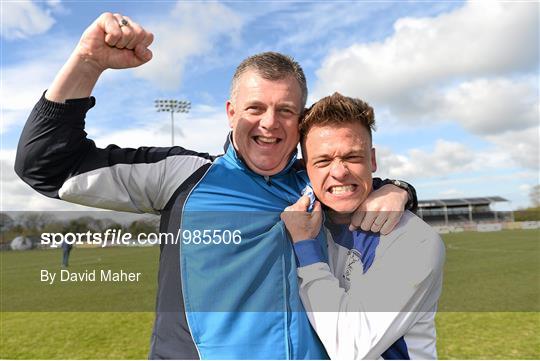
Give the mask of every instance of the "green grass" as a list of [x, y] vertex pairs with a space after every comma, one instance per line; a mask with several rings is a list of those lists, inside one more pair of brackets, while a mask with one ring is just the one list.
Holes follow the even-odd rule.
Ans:
[[484, 233], [478, 232], [469, 232], [449, 234], [443, 236], [447, 248], [443, 292], [439, 306], [439, 311], [540, 311], [540, 230], [504, 230], [506, 231]]
[[438, 357], [442, 359], [540, 359], [540, 314], [536, 312], [439, 312], [436, 317]]
[[[95, 270], [97, 282], [60, 282], [61, 262], [62, 253], [61, 249], [51, 250], [38, 250], [26, 252], [1, 252], [2, 272], [0, 278], [2, 282], [2, 291], [0, 297], [3, 311], [73, 311], [78, 312], [101, 311], [113, 312], [144, 311], [150, 312], [154, 310], [159, 252], [159, 247], [118, 247], [114, 248], [74, 248], [71, 254], [69, 271], [80, 273]], [[108, 270], [140, 273], [139, 282], [99, 282], [100, 270]], [[40, 273], [43, 269], [57, 273], [55, 282], [51, 284], [40, 281]]]
[[[39, 269], [60, 270], [61, 250], [0, 253], [1, 267], [0, 284], [2, 307], [0, 327], [0, 359], [141, 359], [147, 357], [152, 324], [159, 248], [74, 249], [69, 270], [82, 272], [86, 269], [109, 269], [142, 272], [140, 283], [102, 284], [85, 283], [44, 285], [39, 280]], [[439, 357], [445, 359], [540, 359], [540, 242], [538, 229], [487, 233], [470, 233], [450, 234], [443, 237], [447, 246], [443, 293], [437, 318], [438, 346]], [[66, 310], [79, 312], [37, 312], [44, 310]]]
[[[1, 294], [0, 359], [146, 359], [153, 323], [159, 247], [146, 248], [106, 248], [82, 249], [76, 248], [72, 251], [69, 270], [76, 273], [95, 269], [98, 274], [101, 269], [123, 270], [127, 272], [142, 272], [138, 283], [63, 283], [56, 281], [52, 286], [40, 281], [40, 269], [46, 269], [52, 272], [60, 272], [62, 250], [36, 250], [25, 252], [0, 252], [1, 268]], [[63, 311], [59, 312], [46, 312], [42, 311]]]
[[146, 359], [147, 357], [154, 316], [152, 312], [52, 312], [3, 312], [2, 317], [2, 327], [0, 359]]

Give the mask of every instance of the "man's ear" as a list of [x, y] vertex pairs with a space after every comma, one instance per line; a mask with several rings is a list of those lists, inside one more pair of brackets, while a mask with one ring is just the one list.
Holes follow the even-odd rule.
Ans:
[[230, 128], [233, 128], [234, 126], [234, 119], [235, 109], [234, 105], [230, 99], [226, 102], [226, 111]]
[[372, 148], [371, 151], [371, 163], [372, 173], [376, 172], [377, 168], [376, 157], [376, 153], [375, 148]]

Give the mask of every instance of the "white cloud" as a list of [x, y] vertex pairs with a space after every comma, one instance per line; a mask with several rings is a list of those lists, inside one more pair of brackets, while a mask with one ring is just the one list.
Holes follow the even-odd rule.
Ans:
[[0, 160], [5, 160], [14, 159], [16, 152], [16, 150], [14, 149], [8, 149], [0, 151]]
[[318, 80], [315, 92], [318, 97], [339, 90], [345, 93], [381, 102], [392, 100], [414, 89], [462, 77], [487, 76], [534, 69], [538, 61], [538, 8], [536, 3], [482, 2], [470, 1], [461, 8], [432, 18], [402, 18], [395, 23], [393, 35], [381, 42], [365, 44], [356, 44], [346, 49], [333, 51], [324, 61], [322, 66], [317, 72]]
[[[418, 184], [425, 188], [433, 188], [450, 187], [460, 185], [465, 185], [477, 183], [482, 184], [486, 183], [486, 175], [471, 175], [469, 176], [449, 179], [428, 179], [420, 181]], [[492, 175], [488, 178], [491, 182], [495, 181], [501, 184], [507, 183], [514, 180], [519, 181], [527, 181], [536, 178], [536, 173], [529, 171], [519, 171], [521, 172], [497, 175]]]
[[13, 65], [5, 66], [2, 70], [2, 81], [0, 89], [0, 107], [2, 110], [2, 121], [0, 127], [0, 134], [7, 132], [12, 126], [23, 125], [33, 106], [39, 99], [43, 91], [45, 91], [54, 78], [56, 70], [59, 70], [62, 64], [68, 56], [69, 52], [69, 40], [54, 40], [54, 47], [58, 50], [52, 53], [44, 50], [39, 59], [33, 59], [26, 61], [21, 61]]
[[498, 195], [508, 199], [512, 202], [503, 206], [509, 209], [527, 205], [527, 193], [522, 186], [524, 182], [535, 184], [539, 178], [538, 170], [516, 171], [517, 159], [504, 148], [495, 147], [479, 151], [459, 143], [442, 140], [438, 140], [432, 148], [424, 149], [413, 149], [403, 154], [395, 154], [392, 150], [382, 147], [377, 147], [377, 159], [379, 167], [376, 176], [384, 178], [394, 178], [407, 180], [415, 186], [419, 199], [470, 197]]
[[59, 0], [46, 0], [46, 2], [49, 6], [54, 8], [62, 6], [61, 5], [61, 1]]
[[519, 190], [523, 192], [524, 193], [528, 193], [532, 189], [532, 185], [528, 184], [522, 184], [519, 186]]
[[518, 130], [527, 128], [538, 123], [539, 111], [539, 105], [537, 77], [531, 76], [512, 80], [501, 77], [487, 79], [480, 78], [462, 82], [454, 86], [449, 86], [443, 89], [426, 86], [423, 90], [410, 91], [391, 103], [374, 105], [377, 113], [377, 118], [386, 121], [392, 118], [395, 126], [423, 126], [432, 124], [436, 122], [457, 122], [466, 130], [476, 135], [485, 136], [500, 133], [511, 130]]
[[377, 153], [378, 169], [383, 174], [391, 178], [406, 179], [419, 179], [432, 177], [447, 176], [452, 174], [461, 173], [473, 170], [478, 158], [478, 154], [464, 144], [438, 139], [432, 150], [414, 149], [410, 149], [406, 155], [398, 155], [394, 153], [389, 149], [384, 147], [377, 147]]
[[178, 2], [168, 17], [145, 22], [145, 28], [154, 33], [156, 39], [151, 47], [155, 57], [144, 66], [134, 70], [136, 76], [149, 80], [163, 89], [176, 89], [180, 85], [186, 62], [192, 57], [200, 56], [211, 52], [217, 41], [227, 38], [234, 40], [242, 24], [241, 18], [225, 5], [215, 2], [194, 3], [190, 2]]
[[538, 123], [538, 89], [537, 84], [532, 84], [532, 78], [521, 81], [512, 81], [502, 78], [489, 80], [481, 79], [465, 82], [456, 87], [451, 89], [441, 97], [442, 99], [440, 106], [436, 108], [435, 112], [439, 112], [440, 119], [455, 119], [466, 129], [475, 134], [493, 134], [511, 130], [527, 128]]
[[[503, 172], [521, 167], [532, 171], [525, 173], [528, 177], [535, 173], [538, 180], [540, 173], [540, 156], [539, 141], [540, 127], [534, 127], [518, 131], [513, 131], [488, 137], [494, 145], [480, 151], [474, 149], [462, 143], [438, 139], [431, 149], [410, 149], [404, 154], [397, 154], [392, 150], [383, 146], [377, 146], [376, 150], [379, 176], [402, 179], [420, 180], [439, 179], [448, 179], [455, 176], [466, 177], [472, 174]], [[512, 175], [516, 180], [518, 175]]]
[[496, 149], [501, 152], [506, 153], [514, 160], [514, 162], [522, 167], [535, 170], [538, 176], [540, 176], [540, 126], [534, 126], [526, 129], [515, 131], [511, 131], [501, 134], [489, 136], [486, 138], [496, 145]]
[[445, 178], [457, 175], [462, 175], [473, 172], [479, 172], [513, 167], [517, 164], [512, 159], [512, 154], [507, 153], [505, 149], [490, 149], [478, 151], [462, 143], [438, 139], [431, 149], [421, 149], [415, 148], [408, 150], [406, 154], [396, 154], [390, 149], [386, 147], [377, 147], [377, 154], [378, 172], [390, 178], [407, 179], [414, 179]]
[[440, 122], [457, 122], [465, 129], [474, 134], [483, 136], [527, 128], [538, 123], [539, 104], [538, 93], [538, 5], [533, 3], [516, 3], [502, 2], [488, 3], [471, 1], [454, 11], [431, 18], [402, 18], [394, 24], [395, 33], [382, 42], [354, 45], [346, 49], [332, 52], [317, 72], [318, 78], [315, 90], [316, 98], [338, 91], [348, 95], [364, 98], [375, 106], [376, 112], [412, 126], [422, 126]]
[[[175, 144], [185, 148], [216, 155], [223, 153], [223, 145], [229, 130], [225, 112], [219, 109], [213, 108], [209, 106], [199, 106], [194, 112], [184, 116], [175, 116]], [[161, 146], [166, 147], [171, 145], [170, 122], [170, 118], [163, 113], [162, 120], [143, 123], [137, 125], [131, 128], [110, 132], [106, 132], [102, 130], [98, 130], [99, 135], [93, 139], [99, 147], [104, 147], [110, 144], [116, 144], [122, 147], [138, 147], [142, 145], [147, 145], [150, 141], [152, 146]], [[92, 137], [94, 133], [88, 133]], [[201, 112], [196, 110], [201, 108]]]
[[0, 106], [2, 109], [2, 121], [0, 127], [0, 134], [7, 132], [12, 126], [25, 124], [24, 123], [33, 106], [37, 101], [42, 93], [48, 86], [54, 76], [48, 69], [40, 64], [32, 64], [34, 65], [23, 66], [12, 69], [7, 69], [4, 72], [4, 77], [2, 86], [0, 90]]
[[55, 22], [49, 9], [45, 9], [31, 1], [2, 1], [2, 27], [1, 36], [9, 40], [20, 39], [25, 38], [43, 33], [49, 30]]

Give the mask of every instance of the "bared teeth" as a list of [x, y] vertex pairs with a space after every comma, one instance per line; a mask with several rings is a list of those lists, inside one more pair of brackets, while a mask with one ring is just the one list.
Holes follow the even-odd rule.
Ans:
[[272, 144], [277, 142], [277, 138], [269, 137], [258, 136], [257, 139], [263, 143]]
[[345, 186], [334, 186], [330, 187], [329, 192], [333, 194], [337, 195], [345, 193], [354, 191], [355, 186], [353, 185], [349, 185]]

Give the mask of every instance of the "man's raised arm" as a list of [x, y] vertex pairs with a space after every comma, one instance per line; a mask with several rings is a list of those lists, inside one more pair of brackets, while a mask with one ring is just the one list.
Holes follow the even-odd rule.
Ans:
[[90, 94], [101, 73], [108, 68], [126, 68], [138, 66], [151, 59], [151, 52], [147, 48], [154, 37], [130, 19], [116, 14], [104, 13], [86, 30], [76, 48], [45, 94], [34, 107], [20, 137], [15, 163], [15, 170], [21, 179], [37, 191], [47, 196], [89, 206], [123, 211], [157, 213], [164, 209], [171, 197], [193, 173], [213, 160], [208, 154], [194, 152], [178, 147], [158, 147], [122, 148], [112, 145], [102, 149], [97, 147], [84, 130], [86, 113], [94, 106], [95, 100]]

